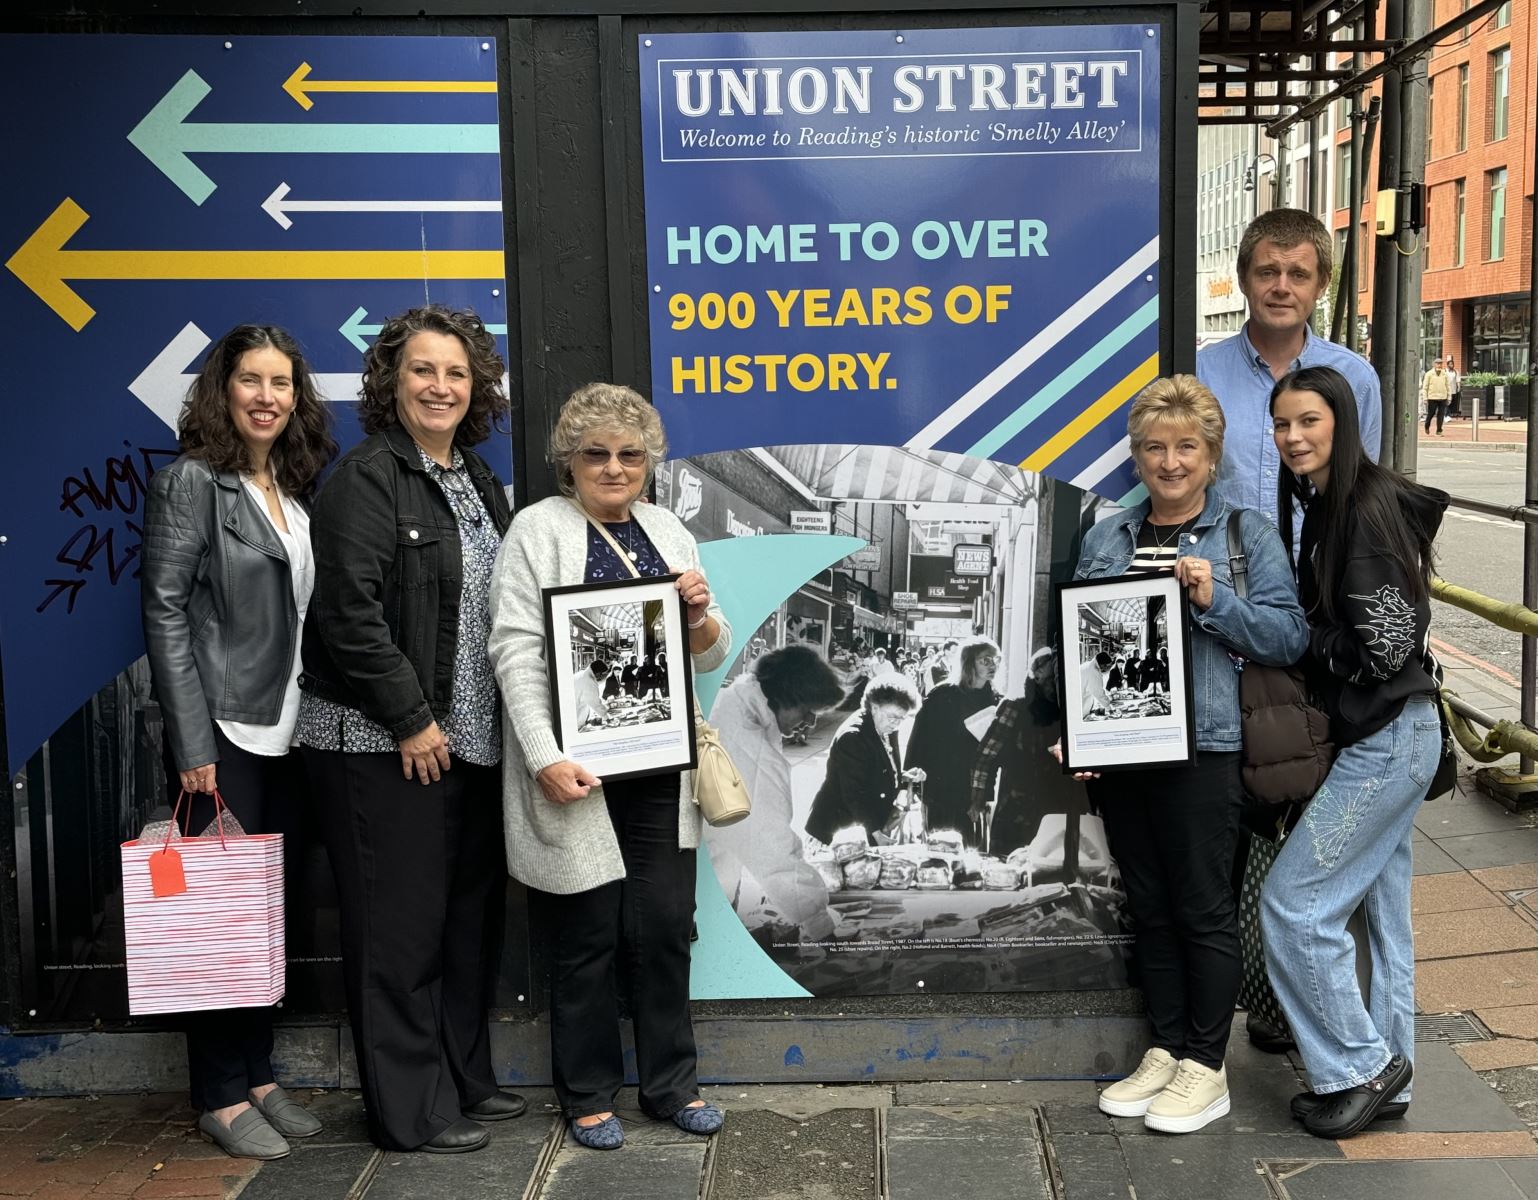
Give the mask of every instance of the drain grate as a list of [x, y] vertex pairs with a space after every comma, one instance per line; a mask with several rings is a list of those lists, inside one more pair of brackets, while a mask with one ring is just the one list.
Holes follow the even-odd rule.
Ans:
[[1443, 1014], [1439, 1015], [1416, 1015], [1414, 1019], [1415, 1042], [1427, 1041], [1464, 1042], [1490, 1039], [1490, 1035], [1465, 1014]]

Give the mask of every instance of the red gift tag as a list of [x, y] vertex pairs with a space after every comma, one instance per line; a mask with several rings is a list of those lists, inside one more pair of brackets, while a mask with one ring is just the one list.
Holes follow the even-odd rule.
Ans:
[[149, 866], [153, 895], [157, 897], [167, 897], [187, 892], [187, 886], [181, 857], [177, 851], [168, 847], [149, 856]]

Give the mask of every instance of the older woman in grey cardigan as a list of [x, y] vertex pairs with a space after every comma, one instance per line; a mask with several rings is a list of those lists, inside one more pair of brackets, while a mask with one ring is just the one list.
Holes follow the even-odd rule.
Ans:
[[694, 669], [708, 672], [726, 661], [732, 634], [702, 575], [696, 542], [678, 519], [664, 509], [639, 500], [667, 447], [656, 411], [632, 389], [596, 382], [574, 392], [562, 408], [550, 442], [562, 494], [518, 512], [500, 552], [493, 574], [491, 657], [505, 701], [504, 802], [508, 870], [529, 888], [531, 915], [549, 937], [552, 967], [552, 1057], [554, 1086], [575, 1140], [593, 1149], [616, 1149], [625, 1135], [613, 1108], [623, 1077], [616, 970], [622, 955], [630, 989], [641, 1108], [701, 1136], [720, 1129], [722, 1112], [698, 1098], [696, 1051], [688, 1004], [691, 929], [701, 823], [687, 773], [670, 773], [607, 783], [561, 753], [552, 725], [541, 589], [678, 572], [677, 587], [687, 605], [687, 639]]

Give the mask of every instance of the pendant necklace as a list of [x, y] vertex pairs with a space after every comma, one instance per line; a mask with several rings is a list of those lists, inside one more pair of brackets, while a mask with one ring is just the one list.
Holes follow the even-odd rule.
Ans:
[[638, 553], [634, 547], [632, 531], [634, 522], [632, 518], [624, 523], [622, 530], [625, 548], [628, 559], [634, 564], [638, 559]]

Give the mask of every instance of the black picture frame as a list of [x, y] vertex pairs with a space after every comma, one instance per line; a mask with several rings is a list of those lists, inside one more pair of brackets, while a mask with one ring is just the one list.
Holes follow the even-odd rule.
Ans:
[[[1190, 765], [1195, 759], [1194, 685], [1190, 651], [1191, 623], [1184, 588], [1171, 573], [1139, 573], [1054, 583], [1054, 612], [1061, 651], [1058, 657], [1058, 684], [1062, 715], [1062, 767], [1065, 773], [1092, 771], [1099, 773]], [[1102, 676], [1093, 656], [1120, 646], [1124, 662], [1119, 679], [1115, 668]], [[1139, 652], [1133, 672], [1124, 663], [1133, 647]]]
[[[687, 606], [676, 588], [677, 574], [555, 587], [542, 589], [547, 664], [553, 729], [563, 753], [607, 782], [696, 768], [694, 697], [687, 636]], [[618, 695], [604, 698], [607, 680], [598, 685], [599, 706], [594, 708], [591, 689], [578, 683], [581, 672], [590, 669], [599, 652], [632, 656], [637, 675], [625, 681], [624, 663], [615, 663], [622, 677]], [[665, 655], [662, 675], [644, 679], [642, 658], [653, 671], [654, 653]], [[661, 645], [659, 651], [642, 651], [644, 645]]]

